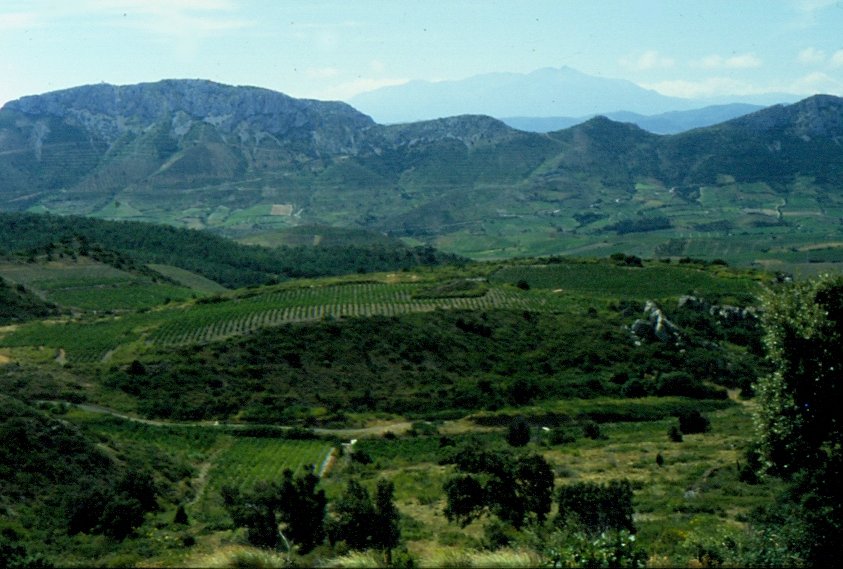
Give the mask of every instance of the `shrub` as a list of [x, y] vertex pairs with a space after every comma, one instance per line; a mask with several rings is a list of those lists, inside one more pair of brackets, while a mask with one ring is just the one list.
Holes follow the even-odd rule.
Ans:
[[679, 420], [679, 430], [684, 434], [689, 434], [704, 433], [710, 431], [710, 420], [699, 412], [700, 411], [692, 410], [683, 413], [678, 416]]
[[564, 486], [557, 492], [559, 512], [556, 523], [560, 526], [574, 524], [593, 536], [609, 530], [636, 532], [633, 522], [632, 488], [629, 480], [614, 480], [605, 485], [587, 482]]
[[673, 442], [683, 442], [683, 435], [681, 431], [677, 425], [672, 425], [667, 432], [669, 440]]
[[549, 442], [554, 445], [566, 444], [576, 442], [577, 438], [573, 430], [565, 427], [558, 427], [551, 430], [549, 438]]
[[530, 441], [531, 436], [529, 426], [524, 419], [519, 417], [514, 420], [509, 426], [506, 437], [508, 444], [514, 447], [522, 447], [527, 445]]
[[583, 423], [582, 427], [583, 435], [588, 438], [593, 440], [597, 440], [607, 438], [603, 434], [600, 428], [599, 424], [590, 420]]

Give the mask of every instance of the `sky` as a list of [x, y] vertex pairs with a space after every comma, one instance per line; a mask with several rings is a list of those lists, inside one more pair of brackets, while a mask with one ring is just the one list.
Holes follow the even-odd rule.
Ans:
[[0, 0], [0, 104], [27, 95], [94, 83], [130, 84], [170, 78], [201, 78], [234, 85], [260, 86], [303, 98], [343, 101], [358, 93], [411, 80], [454, 80], [491, 72], [527, 73], [542, 68], [567, 66], [594, 76], [625, 79], [667, 95], [699, 99], [775, 92], [802, 95], [825, 93], [843, 96], [843, 0], [391, 0]]

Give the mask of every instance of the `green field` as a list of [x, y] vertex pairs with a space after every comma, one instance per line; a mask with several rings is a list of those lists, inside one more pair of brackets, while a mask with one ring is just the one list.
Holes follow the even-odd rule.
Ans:
[[47, 300], [60, 306], [77, 310], [98, 312], [135, 310], [156, 306], [166, 302], [187, 300], [195, 293], [190, 288], [166, 282], [155, 282], [150, 278], [125, 271], [85, 258], [32, 263], [0, 263], [0, 276], [14, 283], [21, 284], [41, 295]]
[[643, 267], [622, 267], [600, 262], [564, 262], [559, 264], [503, 267], [489, 278], [492, 283], [516, 283], [524, 279], [531, 288], [555, 290], [562, 294], [573, 293], [616, 298], [655, 299], [689, 294], [708, 295], [754, 295], [760, 293], [761, 285], [748, 273], [725, 272], [721, 274], [696, 267], [685, 267], [659, 263], [651, 263]]

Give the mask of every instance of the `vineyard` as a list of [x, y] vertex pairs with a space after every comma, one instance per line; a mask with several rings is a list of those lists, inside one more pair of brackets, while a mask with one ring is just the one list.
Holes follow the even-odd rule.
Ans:
[[516, 265], [504, 267], [493, 274], [489, 280], [494, 284], [526, 282], [531, 288], [546, 289], [558, 289], [567, 293], [582, 293], [597, 296], [646, 300], [686, 294], [719, 295], [756, 295], [761, 287], [751, 274], [738, 274], [732, 271], [720, 275], [711, 269], [661, 263], [649, 263], [642, 267], [619, 266], [603, 262], [589, 262], [585, 261], [540, 265]]
[[226, 485], [233, 485], [243, 490], [251, 489], [256, 483], [279, 481], [286, 468], [299, 472], [307, 466], [317, 471], [335, 447], [325, 440], [291, 440], [282, 438], [235, 436], [214, 425], [152, 425], [74, 408], [66, 416], [87, 432], [122, 448], [131, 447], [134, 451], [151, 457], [165, 455], [172, 457], [172, 464], [160, 463], [161, 468], [175, 469], [181, 473], [193, 471], [196, 511], [211, 518], [221, 514], [220, 489]]
[[223, 513], [220, 492], [223, 486], [232, 485], [242, 490], [251, 490], [258, 482], [279, 482], [285, 469], [290, 469], [298, 474], [303, 468], [312, 467], [316, 472], [334, 448], [323, 440], [293, 440], [269, 438], [235, 437], [231, 445], [221, 448], [220, 452], [214, 455], [208, 474], [207, 484], [197, 498], [196, 513], [209, 520], [217, 518]]
[[182, 318], [169, 320], [149, 336], [149, 341], [155, 345], [167, 346], [217, 340], [236, 335], [244, 334], [263, 327], [278, 326], [289, 323], [352, 317], [393, 316], [416, 312], [427, 312], [439, 309], [485, 310], [496, 308], [515, 308], [519, 309], [538, 308], [547, 301], [525, 297], [524, 293], [496, 288], [479, 297], [451, 298], [414, 298], [413, 293], [419, 285], [367, 283], [360, 284], [294, 289], [203, 305], [201, 310], [193, 309], [184, 313]]
[[[377, 316], [394, 316], [439, 310], [486, 311], [496, 309], [539, 311], [565, 310], [583, 298], [598, 299], [617, 298], [656, 299], [685, 294], [754, 296], [761, 288], [755, 274], [720, 267], [706, 268], [650, 263], [642, 267], [627, 267], [605, 262], [574, 262], [505, 266], [491, 275], [488, 281], [475, 283], [464, 278], [465, 286], [452, 280], [429, 282], [385, 282], [376, 280], [342, 279], [309, 280], [295, 285], [283, 284], [205, 297], [179, 304], [171, 303], [149, 311], [141, 310], [107, 318], [27, 324], [0, 338], [0, 347], [40, 347], [63, 350], [69, 362], [96, 362], [111, 356], [119, 347], [169, 347], [216, 341], [253, 332], [258, 329], [294, 323]], [[111, 288], [97, 292], [99, 299], [108, 299]], [[160, 291], [178, 288], [166, 285]], [[524, 282], [529, 290], [522, 290]]]
[[147, 277], [134, 274], [84, 258], [74, 260], [55, 261], [43, 263], [0, 263], [0, 276], [14, 283], [23, 285], [40, 294], [43, 298], [60, 306], [87, 311], [123, 311], [147, 308], [171, 301], [181, 301], [189, 299], [195, 292], [188, 287], [153, 281]]
[[45, 347], [65, 350], [67, 359], [72, 362], [98, 362], [121, 346], [143, 341], [150, 346], [165, 347], [212, 341], [249, 333], [261, 328], [301, 322], [372, 316], [391, 316], [444, 309], [487, 310], [498, 308], [540, 310], [553, 306], [554, 298], [546, 294], [530, 294], [510, 287], [493, 287], [480, 297], [417, 298], [413, 295], [424, 285], [406, 283], [392, 284], [370, 282], [363, 283], [299, 287], [271, 287], [260, 291], [250, 290], [238, 296], [226, 297], [210, 297], [191, 304], [167, 307], [156, 311], [135, 313], [91, 321], [73, 321], [65, 323], [31, 323], [0, 339], [0, 347]]

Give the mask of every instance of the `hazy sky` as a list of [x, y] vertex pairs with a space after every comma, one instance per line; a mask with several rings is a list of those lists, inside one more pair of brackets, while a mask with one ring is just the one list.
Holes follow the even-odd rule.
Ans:
[[359, 92], [414, 79], [445, 80], [498, 71], [526, 73], [544, 67], [569, 66], [589, 74], [626, 79], [669, 95], [698, 97], [767, 92], [843, 94], [843, 0], [575, 0], [421, 0], [341, 0], [0, 0], [0, 103], [29, 94], [100, 82], [126, 84], [170, 78], [203, 78], [230, 84], [263, 86], [298, 97], [344, 99]]

